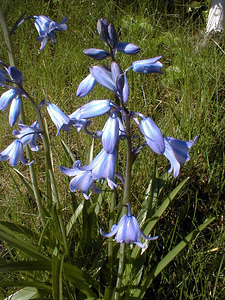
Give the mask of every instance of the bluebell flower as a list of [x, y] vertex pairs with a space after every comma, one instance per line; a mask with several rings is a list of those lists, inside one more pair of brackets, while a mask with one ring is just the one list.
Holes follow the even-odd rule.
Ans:
[[80, 161], [76, 161], [75, 163], [74, 161], [73, 167], [72, 169], [65, 167], [61, 166], [60, 165], [59, 170], [66, 175], [69, 176], [73, 177], [73, 178], [70, 182], [69, 186], [71, 191], [74, 192], [77, 190], [80, 190], [85, 198], [85, 199], [89, 199], [88, 192], [91, 187], [95, 193], [98, 193], [102, 191], [94, 185], [94, 179], [92, 175], [92, 172], [88, 170], [84, 170], [81, 166]]
[[0, 85], [2, 86], [6, 86], [2, 83], [7, 82], [7, 83], [11, 82], [15, 83], [21, 86], [22, 85], [23, 77], [21, 71], [19, 70], [15, 67], [8, 66], [7, 64], [0, 60], [0, 64], [2, 65], [4, 69], [0, 69]]
[[56, 105], [52, 103], [48, 103], [47, 101], [47, 110], [49, 114], [49, 115], [53, 122], [55, 124], [57, 128], [57, 132], [56, 136], [58, 136], [61, 129], [65, 131], [69, 131], [70, 129], [71, 121], [70, 123], [70, 118]]
[[119, 52], [130, 55], [136, 54], [140, 52], [140, 48], [134, 44], [131, 43], [121, 42], [117, 44], [116, 48]]
[[140, 129], [145, 138], [146, 142], [151, 149], [158, 154], [163, 154], [165, 150], [165, 144], [163, 136], [160, 130], [153, 120], [152, 119], [148, 117], [143, 117], [140, 123]]
[[38, 151], [39, 149], [37, 142], [38, 139], [41, 139], [41, 134], [38, 122], [36, 121], [30, 126], [26, 125], [19, 121], [18, 124], [20, 128], [20, 130], [17, 130], [17, 129], [13, 131], [13, 135], [20, 140], [24, 146], [28, 144], [29, 148], [33, 151]]
[[141, 236], [146, 239], [149, 240], [155, 240], [159, 237], [157, 236], [153, 237], [149, 237], [144, 234], [141, 230], [138, 223], [137, 219], [133, 216], [131, 215], [130, 206], [128, 203], [128, 213], [127, 215], [123, 215], [118, 224], [118, 225], [114, 224], [111, 229], [111, 233], [104, 233], [100, 227], [100, 234], [105, 237], [107, 238], [111, 237], [115, 235], [116, 236], [115, 238], [117, 243], [126, 243], [131, 244], [133, 243], [145, 250], [146, 246], [140, 242], [140, 238]]
[[144, 73], [154, 73], [154, 72], [158, 73], [162, 73], [160, 69], [163, 67], [163, 64], [158, 60], [162, 57], [160, 56], [152, 58], [149, 59], [141, 60], [133, 62], [131, 67], [128, 69], [133, 68], [131, 69], [135, 72]]
[[33, 163], [35, 161], [32, 161], [28, 163], [26, 159], [23, 156], [23, 144], [22, 142], [18, 140], [14, 140], [6, 149], [0, 152], [0, 161], [4, 161], [9, 160], [10, 165], [14, 167], [16, 167], [20, 161], [24, 164], [27, 165], [29, 165]]
[[88, 49], [83, 50], [83, 53], [88, 56], [92, 58], [97, 60], [101, 60], [111, 55], [110, 54], [110, 53], [102, 49], [90, 48]]
[[119, 135], [119, 119], [116, 114], [114, 114], [108, 118], [103, 129], [102, 137], [102, 141], [103, 147], [106, 152], [111, 153], [115, 150]]
[[20, 98], [18, 96], [12, 100], [9, 113], [9, 123], [12, 127], [14, 125], [18, 118], [21, 112], [22, 107], [22, 103]]
[[117, 151], [115, 150], [111, 153], [107, 153], [103, 148], [101, 151], [93, 160], [89, 165], [83, 167], [84, 170], [92, 171], [92, 175], [94, 179], [94, 180], [98, 180], [102, 178], [107, 180], [108, 186], [112, 189], [113, 189], [118, 186], [117, 185], [114, 181], [115, 171], [116, 162], [117, 158]]
[[129, 88], [127, 80], [126, 75], [122, 70], [119, 64], [115, 62], [112, 62], [111, 67], [111, 72], [104, 67], [102, 66], [94, 66], [90, 68], [90, 71], [92, 75], [99, 84], [114, 92], [114, 93], [124, 104], [127, 101], [129, 93]]
[[86, 126], [90, 125], [91, 121], [80, 117], [81, 115], [81, 111], [79, 107], [76, 111], [69, 115], [68, 116], [70, 119], [71, 125], [73, 125], [76, 129], [78, 133], [80, 132], [83, 127], [88, 127]]
[[19, 70], [15, 67], [11, 67], [10, 65], [7, 69], [7, 71], [12, 81], [20, 85], [22, 85], [23, 77], [23, 76], [20, 70]]
[[89, 74], [86, 78], [82, 80], [83, 81], [79, 84], [76, 94], [76, 96], [80, 97], [84, 97], [85, 96], [92, 90], [95, 85], [97, 81], [95, 79], [92, 75], [93, 74]]
[[4, 84], [2, 84], [8, 80], [7, 77], [8, 74], [6, 70], [0, 69], [0, 86], [4, 86]]
[[183, 164], [190, 160], [189, 151], [189, 150], [198, 140], [198, 136], [196, 136], [194, 140], [186, 141], [179, 140], [175, 138], [171, 137], [166, 137], [164, 138], [165, 144], [165, 150], [164, 154], [170, 162], [171, 166], [168, 172], [171, 173], [173, 170], [173, 176], [176, 177], [178, 176], [180, 169], [180, 164]]
[[94, 66], [90, 68], [90, 72], [97, 82], [104, 87], [105, 87], [110, 90], [114, 92], [116, 91], [116, 86], [112, 76], [112, 73], [105, 68], [101, 66]]
[[109, 99], [105, 99], [107, 100], [94, 100], [87, 103], [80, 107], [80, 118], [82, 119], [86, 119], [96, 117], [104, 114], [110, 111], [112, 107], [112, 104]]
[[118, 41], [119, 40], [118, 37], [115, 27], [111, 24], [109, 24], [108, 27], [108, 42], [111, 48], [114, 49], [117, 47]]
[[40, 51], [44, 48], [46, 44], [48, 39], [51, 39], [55, 44], [56, 42], [56, 38], [55, 31], [63, 31], [67, 30], [67, 25], [65, 24], [67, 20], [67, 16], [60, 22], [59, 23], [55, 22], [43, 15], [39, 15], [39, 16], [32, 15], [27, 17], [23, 19], [19, 19], [14, 26], [10, 33], [12, 34], [24, 21], [30, 19], [34, 19], [35, 21], [35, 26], [40, 36], [36, 39], [41, 43]]
[[98, 20], [97, 25], [97, 29], [100, 36], [102, 40], [105, 44], [106, 45], [108, 45], [108, 24], [109, 26], [108, 22], [106, 18], [101, 18], [103, 19]]
[[111, 48], [113, 53], [115, 53], [115, 49], [122, 53], [131, 55], [140, 52], [140, 48], [137, 46], [131, 43], [123, 42], [119, 42], [117, 33], [113, 25], [108, 23], [107, 19], [103, 18], [97, 21], [97, 29], [100, 36], [103, 42]]
[[19, 89], [15, 88], [16, 89], [9, 89], [8, 91], [4, 92], [0, 98], [0, 110], [3, 111], [11, 104], [10, 110], [9, 113], [9, 122], [11, 126], [13, 126], [17, 120], [21, 112], [21, 101], [19, 97], [22, 93], [23, 92]]

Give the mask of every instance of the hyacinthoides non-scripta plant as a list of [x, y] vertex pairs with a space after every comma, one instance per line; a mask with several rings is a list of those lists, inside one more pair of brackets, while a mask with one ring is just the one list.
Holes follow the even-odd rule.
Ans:
[[[132, 110], [129, 99], [129, 91], [128, 76], [129, 72], [136, 72], [145, 74], [154, 73], [161, 73], [162, 64], [160, 56], [142, 60], [136, 60], [129, 66], [122, 68], [117, 59], [118, 54], [134, 55], [140, 52], [140, 48], [134, 44], [120, 41], [113, 25], [108, 23], [107, 19], [103, 18], [97, 22], [97, 30], [107, 50], [92, 48], [84, 50], [84, 54], [96, 60], [104, 60], [104, 64], [90, 67], [90, 73], [79, 85], [77, 91], [77, 97], [85, 97], [97, 83], [109, 90], [109, 99], [93, 100], [85, 104], [70, 114], [66, 114], [55, 104], [45, 99], [37, 103], [23, 87], [23, 77], [21, 72], [16, 68], [10, 51], [9, 55], [10, 65], [0, 60], [0, 85], [5, 89], [0, 99], [0, 110], [3, 111], [9, 107], [9, 123], [12, 127], [17, 124], [19, 128], [13, 130], [14, 141], [0, 152], [0, 161], [9, 161], [9, 163], [36, 201], [42, 226], [41, 236], [38, 242], [38, 247], [22, 239], [17, 233], [26, 233], [29, 238], [28, 231], [21, 226], [0, 222], [0, 238], [16, 247], [32, 257], [35, 261], [24, 262], [22, 270], [45, 270], [52, 273], [51, 285], [35, 281], [20, 285], [33, 286], [35, 296], [44, 291], [44, 295], [53, 295], [54, 299], [96, 298], [115, 299], [134, 297], [138, 299], [142, 299], [153, 280], [178, 253], [202, 230], [210, 223], [212, 219], [206, 221], [184, 239], [153, 268], [149, 269], [144, 267], [147, 256], [147, 244], [144, 240], [156, 240], [158, 236], [150, 237], [152, 229], [175, 196], [185, 183], [187, 179], [178, 185], [148, 219], [144, 207], [139, 215], [139, 220], [131, 214], [131, 184], [132, 166], [137, 156], [144, 147], [148, 147], [158, 155], [164, 155], [169, 161], [171, 165], [169, 171], [175, 178], [179, 174], [180, 166], [189, 160], [189, 150], [197, 141], [197, 137], [190, 141], [184, 141], [171, 137], [164, 137], [160, 130], [151, 117]], [[90, 200], [107, 188], [106, 183], [112, 192], [110, 207], [109, 233], [105, 233], [100, 227], [101, 245], [105, 243], [105, 238], [115, 237], [115, 241], [120, 244], [120, 249], [113, 250], [113, 243], [108, 242], [108, 254], [101, 266], [97, 265], [94, 275], [89, 274], [88, 269], [78, 267], [71, 252], [68, 234], [85, 205], [79, 205], [66, 226], [54, 172], [47, 122], [43, 117], [45, 106], [52, 122], [57, 126], [57, 137], [61, 130], [69, 131], [74, 127], [80, 135], [82, 131], [101, 142], [102, 149], [93, 159], [86, 164], [79, 160], [75, 160], [72, 167], [59, 166], [60, 171], [71, 178], [69, 185], [71, 192], [80, 191], [86, 200]], [[18, 20], [13, 28], [12, 33], [26, 20], [33, 19], [39, 35], [38, 40], [41, 44], [40, 50], [44, 49], [48, 39], [56, 42], [55, 31], [63, 31], [67, 29], [66, 18], [57, 23], [43, 15], [37, 16], [32, 15]], [[44, 147], [46, 160], [46, 204], [43, 200], [38, 182], [32, 153], [39, 151], [39, 145], [42, 140]], [[126, 143], [126, 165], [124, 174], [117, 174], [117, 163], [120, 158], [119, 153], [120, 142]], [[27, 126], [25, 116], [25, 100], [30, 101], [36, 113], [36, 120]], [[95, 118], [104, 115], [107, 119], [102, 130], [92, 131], [90, 126], [92, 122], [97, 122]], [[30, 167], [30, 181], [25, 178], [20, 171], [15, 169], [20, 162]], [[1, 21], [6, 43], [9, 50], [11, 46], [4, 18], [1, 12]], [[109, 278], [102, 280], [100, 274], [96, 281], [96, 275], [106, 267], [106, 260], [108, 264]], [[117, 223], [112, 212], [119, 208], [123, 209]], [[135, 245], [128, 249], [130, 259], [126, 259], [125, 244]], [[141, 145], [135, 140], [139, 134], [143, 141]], [[15, 264], [10, 266], [12, 270], [20, 270], [19, 266]], [[28, 159], [24, 158], [23, 149], [26, 148]], [[64, 143], [65, 150], [71, 157], [71, 153]], [[123, 196], [120, 188], [116, 193], [118, 185], [123, 188]], [[69, 290], [75, 287], [74, 296]], [[131, 130], [131, 126], [135, 126], [137, 131]], [[143, 205], [146, 200], [139, 199]]]

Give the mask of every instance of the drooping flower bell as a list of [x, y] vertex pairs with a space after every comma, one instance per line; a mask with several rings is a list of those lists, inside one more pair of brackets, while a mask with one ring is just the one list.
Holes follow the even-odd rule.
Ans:
[[117, 156], [117, 152], [115, 149], [112, 153], [108, 153], [103, 149], [102, 149], [99, 154], [95, 157], [89, 165], [83, 167], [84, 170], [92, 171], [92, 175], [95, 180], [104, 179], [106, 179], [108, 184], [111, 189], [113, 189], [118, 186], [117, 185], [114, 181], [115, 171]]
[[32, 164], [35, 161], [32, 161], [28, 163], [27, 158], [26, 160], [23, 156], [23, 144], [22, 142], [18, 140], [14, 140], [6, 149], [0, 152], [0, 161], [4, 161], [9, 160], [9, 164], [14, 167], [15, 167], [19, 164], [20, 160], [23, 164], [28, 165]]
[[140, 238], [141, 236], [147, 240], [155, 240], [159, 237], [157, 236], [153, 237], [149, 237], [144, 234], [141, 230], [138, 223], [137, 219], [133, 216], [131, 214], [131, 210], [129, 202], [128, 205], [128, 213], [127, 215], [123, 215], [118, 224], [118, 225], [114, 224], [111, 229], [111, 233], [104, 233], [100, 227], [100, 234], [105, 237], [107, 238], [112, 237], [115, 235], [116, 242], [119, 243], [125, 243], [130, 244], [134, 243], [135, 244], [143, 249], [147, 248], [146, 247], [145, 245], [141, 243]]
[[30, 126], [24, 124], [20, 121], [19, 120], [18, 125], [20, 128], [20, 130], [17, 130], [17, 129], [13, 131], [13, 135], [21, 141], [24, 147], [27, 143], [31, 151], [38, 151], [39, 149], [37, 142], [38, 139], [41, 139], [41, 134], [38, 122], [36, 121]]
[[51, 103], [47, 102], [47, 110], [49, 114], [49, 115], [53, 122], [56, 126], [57, 128], [57, 132], [56, 136], [58, 136], [61, 129], [65, 131], [69, 131], [70, 130], [70, 126], [71, 124], [70, 119], [58, 106], [53, 103]]
[[40, 51], [44, 48], [46, 44], [48, 39], [51, 39], [55, 44], [56, 42], [56, 36], [55, 31], [63, 31], [67, 30], [67, 25], [65, 24], [67, 20], [66, 16], [62, 21], [58, 23], [53, 21], [47, 17], [43, 15], [39, 15], [39, 16], [32, 15], [25, 18], [19, 19], [14, 26], [10, 33], [12, 34], [23, 22], [29, 19], [34, 19], [35, 21], [35, 26], [40, 36], [36, 39], [41, 43]]
[[162, 74], [161, 69], [163, 66], [163, 64], [158, 60], [162, 57], [160, 56], [152, 58], [149, 59], [141, 60], [133, 62], [131, 67], [130, 67], [134, 72], [143, 73], [158, 73]]
[[145, 138], [147, 144], [152, 150], [158, 154], [163, 154], [165, 150], [165, 145], [162, 133], [158, 127], [152, 119], [148, 117], [143, 117], [140, 123], [140, 129]]
[[166, 137], [164, 138], [165, 144], [165, 150], [164, 154], [170, 162], [171, 166], [168, 172], [171, 173], [173, 170], [173, 176], [176, 177], [178, 176], [180, 169], [180, 164], [183, 164], [190, 160], [189, 151], [190, 148], [194, 145], [195, 145], [198, 140], [198, 136], [196, 136], [194, 140], [186, 141], [179, 140], [175, 138], [171, 137]]
[[81, 166], [80, 161], [76, 161], [71, 169], [66, 167], [60, 166], [59, 169], [65, 175], [73, 177], [71, 181], [69, 186], [71, 191], [74, 192], [77, 190], [80, 190], [85, 198], [85, 199], [89, 200], [88, 192], [91, 187], [95, 193], [98, 193], [102, 191], [94, 185], [94, 179], [90, 170], [84, 170]]
[[[23, 78], [22, 74], [17, 68], [8, 66], [8, 65], [1, 61], [0, 62], [3, 65], [5, 70], [1, 70], [0, 75], [0, 81], [2, 80], [1, 84], [0, 85], [4, 87], [8, 87], [9, 89], [1, 95], [0, 100], [0, 110], [3, 111], [10, 105], [9, 116], [9, 123], [12, 127], [13, 126], [17, 120], [21, 112], [21, 108], [22, 104], [20, 97], [22, 96], [26, 97], [22, 88], [22, 82]], [[11, 84], [13, 83], [19, 85], [16, 87]]]
[[102, 142], [104, 150], [108, 153], [112, 153], [115, 150], [119, 135], [119, 119], [116, 114], [114, 114], [108, 118], [103, 129], [102, 138]]

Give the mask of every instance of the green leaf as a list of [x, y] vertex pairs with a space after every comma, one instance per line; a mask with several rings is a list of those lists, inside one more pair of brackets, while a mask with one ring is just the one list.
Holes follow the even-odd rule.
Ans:
[[64, 263], [64, 272], [66, 277], [67, 275], [68, 280], [74, 283], [75, 283], [79, 290], [83, 292], [86, 296], [91, 297], [96, 297], [96, 295], [90, 287], [92, 286], [96, 289], [95, 290], [99, 292], [100, 291], [100, 287], [98, 282], [94, 279], [87, 273], [81, 270], [77, 267], [73, 265], [66, 263]]
[[68, 146], [67, 146], [63, 140], [61, 140], [61, 143], [65, 153], [68, 159], [71, 164], [75, 162], [75, 158], [73, 154], [70, 150]]
[[64, 257], [60, 259], [59, 260], [58, 256], [53, 255], [52, 262], [52, 280], [53, 298], [55, 300], [63, 300], [63, 296], [62, 281], [62, 274]]
[[211, 217], [213, 218], [208, 219], [194, 230], [188, 235], [176, 246], [164, 257], [152, 271], [147, 277], [147, 274], [143, 277], [144, 279], [141, 284], [140, 290], [141, 291], [134, 295], [139, 299], [142, 299], [152, 282], [158, 275], [186, 246], [197, 237], [199, 233], [209, 225], [215, 218], [216, 217]]
[[144, 232], [147, 236], [149, 234], [155, 225], [166, 210], [169, 205], [174, 199], [178, 193], [183, 187], [189, 179], [190, 178], [187, 178], [183, 180], [170, 194], [163, 202], [152, 217], [152, 218], [148, 223], [144, 230]]
[[37, 241], [38, 239], [38, 238], [36, 234], [30, 229], [24, 226], [17, 224], [16, 224], [12, 222], [4, 221], [0, 221], [0, 225], [2, 225], [7, 228], [13, 232], [15, 232], [25, 235], [30, 238], [34, 238], [34, 236]]
[[45, 262], [43, 263], [49, 264], [50, 262], [50, 258], [49, 258], [44, 254], [41, 252], [37, 246], [34, 246], [30, 243], [26, 241], [17, 233], [8, 228], [8, 227], [1, 224], [0, 225], [0, 239], [21, 250], [28, 255], [38, 260], [41, 260]]
[[14, 168], [12, 170], [17, 174], [21, 181], [24, 185], [30, 194], [32, 198], [34, 198], [34, 194], [33, 190], [32, 185], [26, 178], [18, 169]]
[[76, 221], [78, 217], [81, 213], [83, 209], [84, 205], [84, 200], [83, 202], [79, 204], [79, 205], [72, 216], [71, 217], [68, 223], [67, 222], [66, 231], [66, 232], [67, 237], [69, 233]]
[[16, 271], [26, 271], [43, 270], [49, 270], [50, 272], [51, 268], [50, 265], [46, 264], [43, 264], [43, 261], [37, 260], [35, 261], [19, 261], [11, 263], [0, 262], [0, 270], [1, 272]]
[[25, 300], [36, 299], [40, 299], [40, 295], [37, 288], [33, 287], [26, 287], [23, 289], [18, 291], [12, 295], [11, 295], [4, 300], [8, 300], [6, 299], [14, 300]]

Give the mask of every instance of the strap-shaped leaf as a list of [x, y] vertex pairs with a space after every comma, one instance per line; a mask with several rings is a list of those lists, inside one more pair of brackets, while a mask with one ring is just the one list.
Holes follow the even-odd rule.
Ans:
[[50, 271], [51, 269], [50, 264], [46, 264], [42, 261], [40, 260], [36, 260], [34, 261], [19, 261], [11, 263], [0, 262], [0, 272], [4, 272], [24, 271], [45, 270], [46, 270]]
[[38, 260], [44, 260], [46, 264], [49, 264], [51, 260], [44, 254], [39, 250], [38, 246], [35, 246], [30, 243], [29, 242], [24, 240], [19, 234], [13, 231], [7, 227], [1, 224], [0, 225], [0, 239], [21, 250], [27, 254], [28, 255]]
[[79, 205], [71, 217], [68, 223], [67, 222], [66, 231], [66, 232], [67, 237], [69, 233], [75, 223], [77, 219], [81, 213], [83, 209], [84, 203], [85, 202], [80, 203]]
[[67, 159], [69, 159], [69, 161], [72, 165], [75, 161], [75, 158], [73, 154], [70, 150], [69, 148], [63, 140], [61, 140], [61, 143], [64, 151], [66, 155]]
[[[186, 178], [177, 186], [163, 202], [152, 217], [150, 221], [148, 222], [143, 231], [145, 235], [147, 235], [148, 236], [151, 232], [153, 228], [163, 214], [166, 210], [169, 205], [174, 199], [175, 197], [178, 193], [183, 187], [185, 185], [189, 178]], [[131, 257], [134, 258], [135, 258], [140, 254], [140, 250], [142, 250], [138, 247], [134, 247]]]
[[63, 293], [62, 282], [62, 278], [63, 262], [64, 258], [59, 259], [58, 256], [53, 255], [52, 262], [52, 280], [53, 298], [55, 300], [63, 300]]
[[134, 295], [139, 299], [142, 299], [152, 282], [165, 267], [183, 250], [188, 244], [189, 243], [195, 239], [199, 233], [209, 225], [215, 218], [216, 217], [211, 217], [213, 218], [208, 219], [194, 230], [188, 235], [176, 246], [164, 257], [152, 271], [147, 277], [147, 274], [143, 277], [144, 279], [141, 284], [140, 290], [141, 291]]

